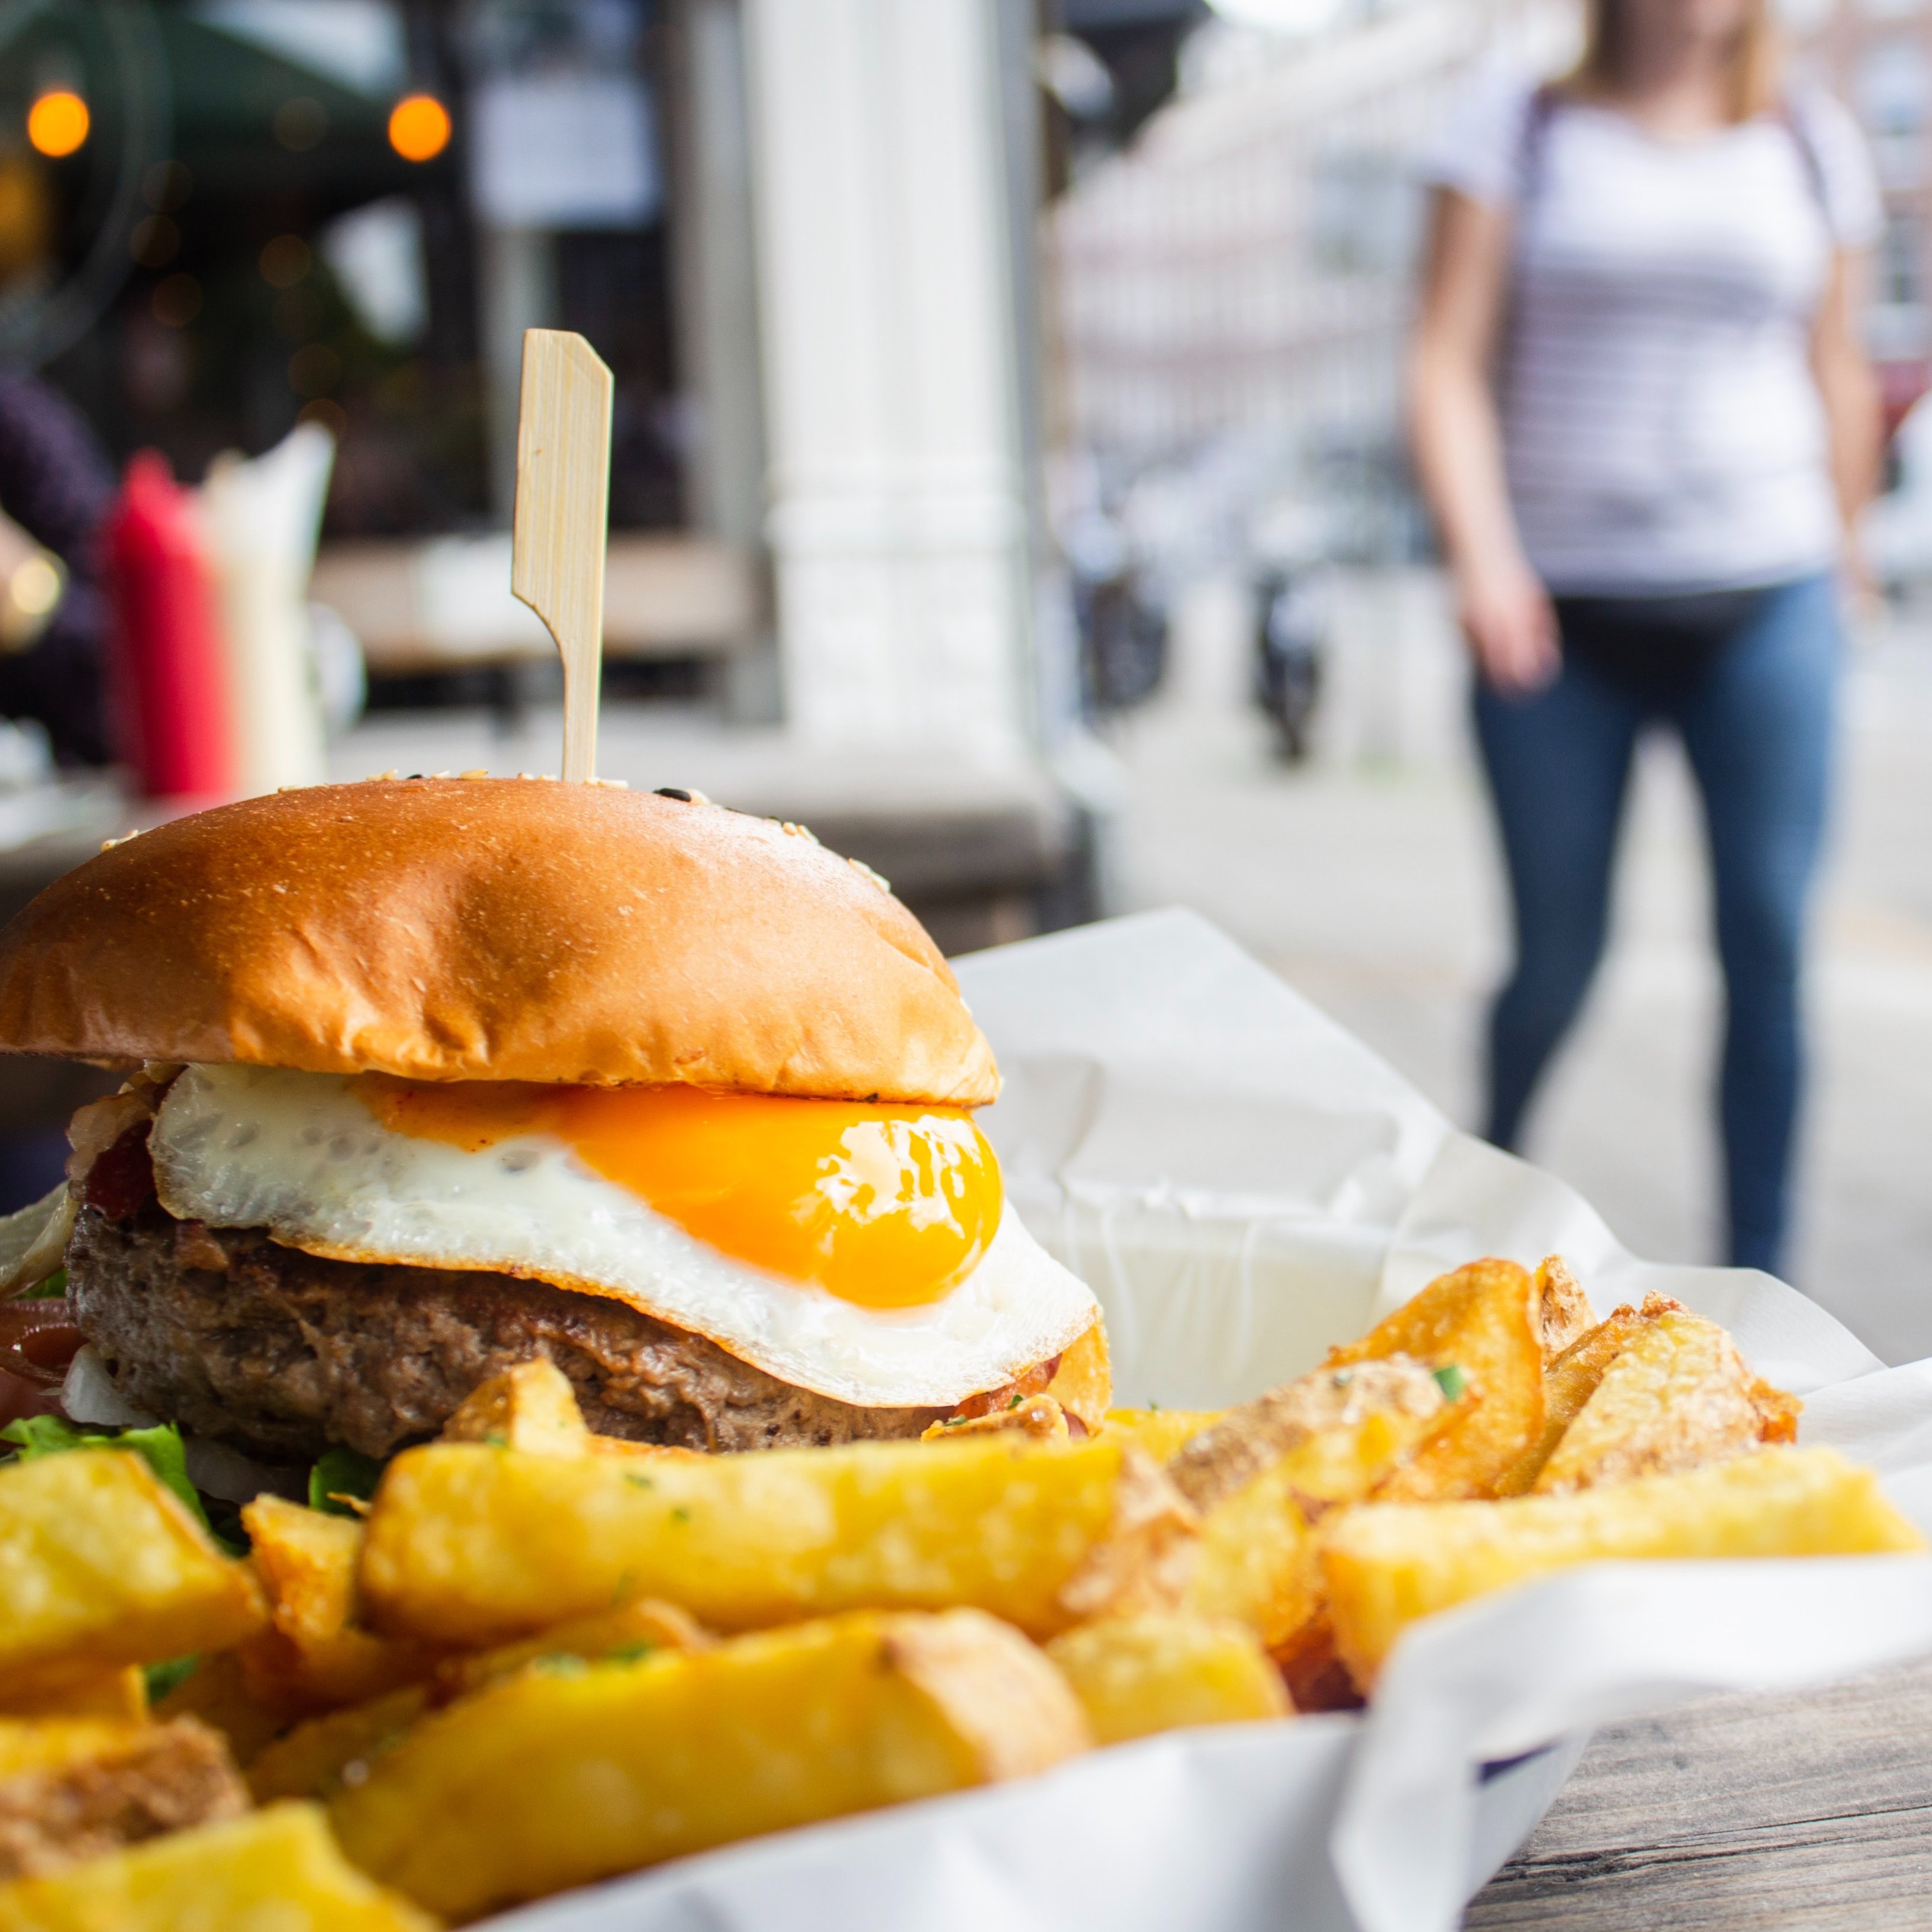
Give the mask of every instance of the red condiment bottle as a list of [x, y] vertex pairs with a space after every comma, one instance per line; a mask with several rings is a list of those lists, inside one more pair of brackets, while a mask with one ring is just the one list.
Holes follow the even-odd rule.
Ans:
[[203, 797], [231, 794], [237, 784], [232, 711], [213, 574], [198, 533], [190, 494], [176, 484], [166, 458], [151, 450], [132, 458], [104, 537], [107, 577], [115, 620], [107, 662], [109, 707], [121, 756], [151, 797]]

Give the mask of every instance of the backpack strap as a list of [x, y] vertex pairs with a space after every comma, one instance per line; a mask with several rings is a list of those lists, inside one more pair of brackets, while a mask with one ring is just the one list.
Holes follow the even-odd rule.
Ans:
[[1807, 116], [1789, 95], [1781, 96], [1774, 111], [1774, 118], [1788, 134], [1798, 156], [1808, 189], [1819, 211], [1830, 226], [1831, 208], [1828, 188], [1824, 167]]
[[1498, 383], [1506, 382], [1508, 369], [1514, 359], [1520, 320], [1522, 268], [1522, 240], [1529, 215], [1543, 189], [1550, 129], [1563, 100], [1555, 83], [1545, 81], [1532, 92], [1525, 106], [1516, 152], [1516, 200], [1512, 217], [1513, 243], [1498, 336], [1496, 374]]
[[1520, 230], [1523, 215], [1540, 196], [1544, 173], [1550, 128], [1563, 101], [1556, 84], [1546, 81], [1534, 89], [1526, 104], [1519, 136], [1516, 158], [1516, 218]]

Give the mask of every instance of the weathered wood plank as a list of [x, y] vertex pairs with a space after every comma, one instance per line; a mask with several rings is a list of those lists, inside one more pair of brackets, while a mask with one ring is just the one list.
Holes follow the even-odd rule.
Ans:
[[1932, 1665], [1920, 1665], [1798, 1696], [1716, 1698], [1667, 1715], [1606, 1730], [1595, 1740], [1569, 1786], [1528, 1846], [1474, 1900], [1465, 1920], [1468, 1932], [1652, 1932], [1663, 1926], [1742, 1931], [1799, 1927], [1826, 1932], [1932, 1927]]

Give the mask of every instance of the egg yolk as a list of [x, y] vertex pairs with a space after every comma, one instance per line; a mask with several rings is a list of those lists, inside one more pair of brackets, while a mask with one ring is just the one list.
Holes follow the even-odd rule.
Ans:
[[693, 1088], [556, 1087], [515, 1082], [414, 1083], [372, 1074], [356, 1082], [374, 1116], [390, 1131], [478, 1152], [510, 1138], [542, 1133], [564, 1142], [585, 1166], [722, 1252], [871, 1309], [925, 1305], [942, 1298], [976, 1265], [999, 1225], [1004, 1197], [997, 1159], [986, 1139], [962, 1109], [708, 1092]]

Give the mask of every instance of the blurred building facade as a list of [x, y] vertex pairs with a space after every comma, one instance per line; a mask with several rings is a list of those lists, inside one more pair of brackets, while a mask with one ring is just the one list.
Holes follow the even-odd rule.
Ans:
[[[545, 641], [502, 595], [484, 608], [512, 499], [520, 343], [532, 326], [583, 332], [615, 373], [611, 650], [669, 668], [716, 656], [732, 715], [822, 743], [914, 740], [1014, 756], [1034, 737], [1031, 240], [1038, 187], [1031, 6], [1015, 0], [67, 0], [0, 17], [0, 352], [44, 371], [82, 409], [117, 460], [154, 446], [190, 482], [225, 448], [260, 454], [306, 419], [337, 437], [323, 568], [331, 594], [357, 608], [376, 670], [410, 698], [460, 664], [540, 664]], [[76, 104], [82, 134], [57, 152], [31, 138], [34, 104], [54, 94]], [[427, 100], [426, 141], [394, 117]]]
[[[1231, 492], [1348, 503], [1347, 530], [1322, 540], [1362, 560], [1396, 561], [1422, 540], [1401, 453], [1402, 352], [1412, 307], [1424, 208], [1415, 164], [1454, 94], [1486, 59], [1553, 73], [1575, 54], [1580, 22], [1572, 0], [1412, 0], [1406, 6], [1345, 9], [1337, 22], [1300, 40], [1210, 27], [1184, 51], [1183, 97], [1160, 110], [1130, 146], [1089, 166], [1053, 211], [1048, 230], [1063, 440], [1095, 457], [1113, 482], [1178, 465], [1232, 472]], [[1932, 332], [1925, 268], [1932, 244], [1932, 12], [1922, 0], [1827, 0], [1817, 19], [1792, 22], [1800, 74], [1831, 86], [1854, 107], [1873, 142], [1888, 208], [1869, 328], [1894, 418], [1925, 386]]]
[[1888, 410], [1894, 422], [1926, 388], [1932, 366], [1932, 11], [1922, 0], [1837, 0], [1802, 22], [1804, 65], [1853, 109], [1870, 144], [1885, 201], [1887, 224], [1876, 261], [1868, 336], [1885, 386]]

